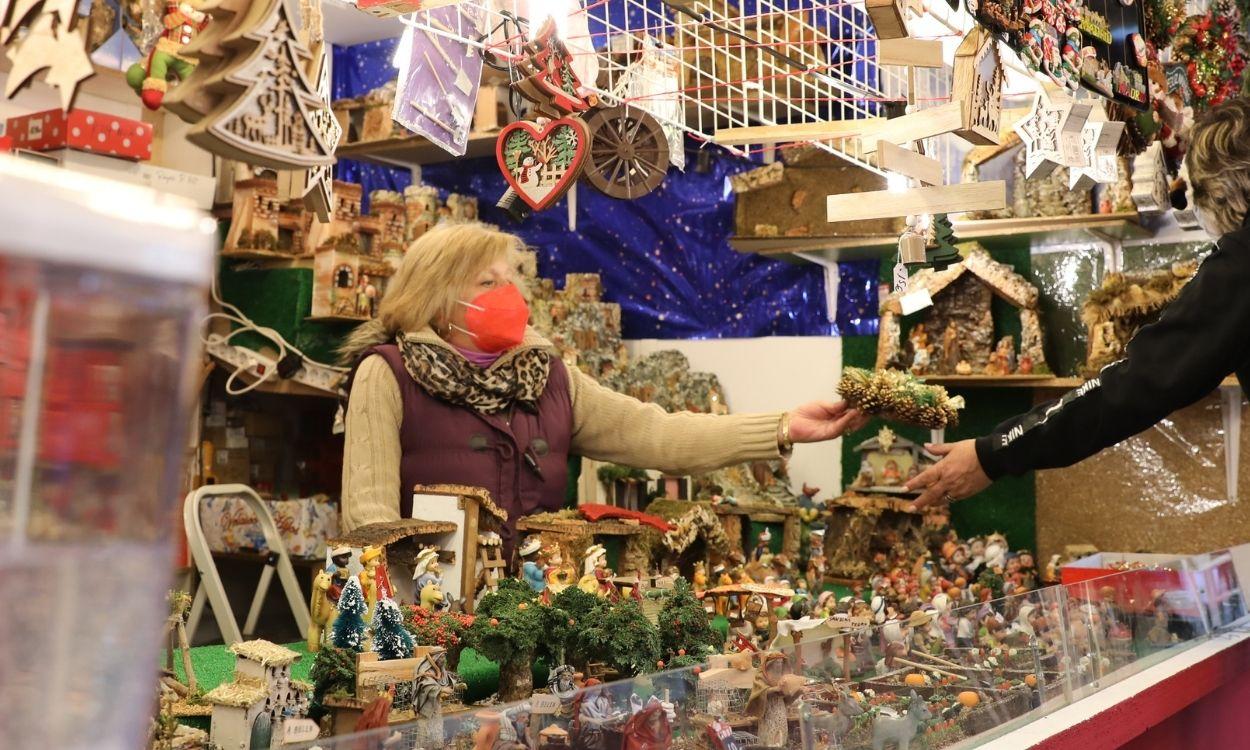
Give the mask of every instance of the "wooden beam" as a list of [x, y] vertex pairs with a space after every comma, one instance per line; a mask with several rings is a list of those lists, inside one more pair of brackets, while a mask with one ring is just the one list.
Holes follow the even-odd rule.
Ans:
[[907, 37], [908, 33], [904, 18], [903, 11], [897, 0], [866, 0], [865, 9], [872, 21], [878, 40], [894, 39]]
[[963, 128], [963, 102], [955, 101], [939, 106], [925, 109], [881, 122], [865, 137], [861, 137], [861, 153], [875, 153], [878, 141], [884, 140], [898, 145], [955, 131]]
[[978, 210], [996, 210], [1006, 207], [1006, 184], [1003, 180], [943, 186], [915, 188], [900, 192], [878, 191], [838, 194], [827, 196], [827, 221], [833, 222], [891, 218], [912, 215], [964, 212]]
[[880, 168], [901, 174], [918, 180], [925, 186], [934, 186], [943, 184], [942, 164], [934, 159], [886, 141], [879, 141], [877, 145], [877, 163]]
[[878, 41], [878, 64], [934, 68], [944, 67], [942, 44], [939, 40], [923, 40], [908, 38], [886, 39]]
[[793, 124], [756, 126], [718, 129], [713, 136], [713, 143], [728, 146], [754, 144], [768, 144], [785, 142], [821, 141], [861, 137], [870, 132], [881, 122], [879, 118], [867, 118], [856, 120], [840, 120]]

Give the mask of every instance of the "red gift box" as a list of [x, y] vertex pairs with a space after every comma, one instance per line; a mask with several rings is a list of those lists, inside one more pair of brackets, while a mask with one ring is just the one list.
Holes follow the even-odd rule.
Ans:
[[60, 110], [51, 110], [7, 119], [6, 134], [12, 141], [13, 148], [40, 151], [68, 148], [139, 161], [151, 159], [153, 126], [142, 122], [94, 111], [74, 109], [67, 113]]

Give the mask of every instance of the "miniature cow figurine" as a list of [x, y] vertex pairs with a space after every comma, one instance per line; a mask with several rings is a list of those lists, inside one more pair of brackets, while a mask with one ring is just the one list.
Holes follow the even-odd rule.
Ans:
[[911, 741], [920, 731], [921, 725], [933, 717], [926, 704], [913, 689], [910, 693], [909, 709], [902, 717], [896, 716], [878, 715], [874, 725], [872, 746], [873, 750], [884, 750], [887, 744], [894, 745], [897, 750], [909, 750]]

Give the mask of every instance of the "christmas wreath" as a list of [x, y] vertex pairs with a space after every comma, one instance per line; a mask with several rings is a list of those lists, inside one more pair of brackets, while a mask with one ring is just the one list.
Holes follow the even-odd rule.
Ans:
[[1189, 16], [1179, 25], [1173, 45], [1173, 58], [1185, 66], [1195, 109], [1200, 110], [1216, 106], [1237, 95], [1247, 63], [1246, 51], [1240, 28], [1240, 12], [1231, 2], [1224, 1], [1215, 3], [1208, 14]]

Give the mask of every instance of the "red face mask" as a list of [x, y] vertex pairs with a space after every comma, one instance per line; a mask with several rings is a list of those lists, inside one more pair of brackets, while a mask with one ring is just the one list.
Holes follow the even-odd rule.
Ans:
[[480, 294], [471, 302], [460, 302], [467, 307], [466, 316], [467, 334], [473, 337], [480, 350], [490, 353], [501, 352], [516, 346], [522, 342], [529, 317], [529, 309], [518, 288], [513, 283]]

